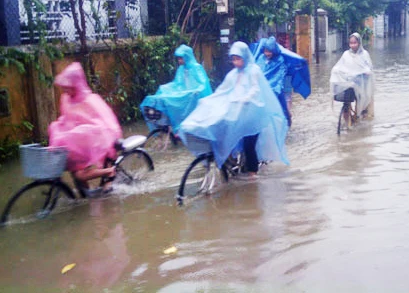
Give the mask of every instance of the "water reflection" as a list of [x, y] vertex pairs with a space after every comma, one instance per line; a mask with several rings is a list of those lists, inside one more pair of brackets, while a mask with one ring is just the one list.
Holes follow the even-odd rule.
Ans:
[[89, 212], [90, 220], [79, 223], [75, 232], [71, 236], [73, 240], [67, 260], [78, 264], [75, 268], [64, 280], [63, 287], [87, 287], [88, 292], [100, 292], [101, 288], [109, 288], [117, 282], [130, 261], [127, 249], [127, 237], [124, 229], [124, 225], [120, 220], [120, 215], [119, 206], [110, 204], [106, 201], [100, 200], [89, 200]]

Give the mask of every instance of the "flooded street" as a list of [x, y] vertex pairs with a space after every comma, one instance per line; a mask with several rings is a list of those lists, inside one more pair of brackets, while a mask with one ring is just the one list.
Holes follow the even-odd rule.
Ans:
[[[12, 224], [0, 229], [0, 292], [158, 292], [162, 293], [205, 292], [409, 292], [409, 281], [406, 270], [409, 263], [409, 201], [409, 112], [409, 39], [379, 39], [368, 49], [374, 63], [376, 78], [375, 119], [362, 122], [352, 130], [337, 136], [336, 126], [341, 104], [332, 102], [329, 92], [329, 74], [340, 54], [320, 58], [321, 64], [310, 65], [313, 87], [312, 94], [306, 101], [296, 95], [293, 104], [294, 124], [288, 136], [287, 149], [291, 163], [288, 167], [272, 164], [263, 169], [257, 182], [233, 181], [212, 196], [199, 198], [180, 208], [175, 205], [175, 196], [182, 175], [192, 158], [183, 147], [169, 150], [164, 154], [154, 154], [156, 170], [148, 181], [135, 186], [116, 186], [115, 195], [106, 199], [95, 199], [74, 204], [61, 200], [59, 208], [46, 219], [23, 224]], [[0, 168], [0, 210], [4, 207], [9, 197], [28, 180], [21, 177], [18, 163], [12, 163]], [[62, 275], [61, 268], [73, 262], [77, 265], [70, 271]], [[176, 246], [177, 253], [164, 254], [164, 249]], [[146, 127], [136, 129], [146, 133]]]

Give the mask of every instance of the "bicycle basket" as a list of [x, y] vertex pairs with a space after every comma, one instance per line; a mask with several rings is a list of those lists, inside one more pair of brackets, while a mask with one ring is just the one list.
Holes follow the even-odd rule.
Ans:
[[161, 119], [162, 115], [162, 112], [155, 109], [151, 107], [144, 107], [144, 113], [145, 117], [149, 120], [157, 120]]
[[68, 152], [65, 148], [61, 147], [43, 147], [39, 144], [31, 144], [27, 145], [20, 145], [20, 153], [23, 171], [24, 176], [29, 178], [38, 179], [46, 179], [57, 178], [61, 176], [64, 171], [66, 167], [67, 157]]
[[186, 135], [187, 148], [196, 154], [200, 154], [205, 153], [212, 152], [210, 141], [193, 135], [188, 133]]
[[356, 98], [355, 95], [354, 89], [353, 88], [349, 88], [344, 91], [336, 95], [334, 95], [334, 100], [340, 102], [354, 102]]

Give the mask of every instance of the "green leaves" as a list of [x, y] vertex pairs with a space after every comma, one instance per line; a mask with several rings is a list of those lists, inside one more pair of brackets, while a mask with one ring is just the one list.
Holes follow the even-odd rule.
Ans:
[[0, 47], [0, 76], [4, 76], [5, 73], [4, 68], [8, 68], [12, 65], [16, 66], [17, 69], [20, 74], [24, 74], [26, 71], [26, 64], [31, 61], [34, 60], [34, 56], [28, 53], [25, 53], [19, 50], [12, 48], [4, 47]]
[[235, 28], [236, 34], [236, 38], [247, 42], [251, 42], [256, 39], [256, 34], [261, 24], [272, 26], [274, 24], [278, 25], [287, 22], [291, 22], [293, 19], [293, 8], [296, 0], [236, 0], [235, 5], [235, 17], [236, 23]]
[[[386, 2], [375, 0], [319, 0], [319, 7], [327, 11], [328, 15], [329, 26], [334, 28], [345, 29], [345, 25], [348, 24], [351, 31], [360, 31], [364, 29], [363, 22], [367, 17], [375, 15], [384, 11], [386, 7]], [[311, 0], [298, 0], [295, 7], [306, 13], [311, 14], [313, 13], [312, 9]]]

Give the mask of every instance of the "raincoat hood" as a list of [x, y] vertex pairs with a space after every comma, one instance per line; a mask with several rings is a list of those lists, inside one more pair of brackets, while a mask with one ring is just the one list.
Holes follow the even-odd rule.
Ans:
[[79, 62], [74, 62], [66, 67], [61, 73], [57, 75], [55, 79], [54, 84], [58, 86], [74, 88], [76, 93], [72, 100], [75, 102], [80, 102], [84, 100], [86, 96], [92, 92], [87, 83], [86, 77], [83, 68]]
[[244, 61], [245, 67], [256, 62], [248, 46], [243, 42], [239, 41], [234, 43], [230, 49], [229, 54], [230, 57], [234, 55], [241, 57]]
[[358, 50], [355, 52], [351, 49], [349, 50], [353, 53], [362, 53], [363, 49], [362, 40], [362, 38], [359, 33], [356, 32], [352, 34], [349, 36], [349, 40], [351, 37], [355, 37], [357, 40], [359, 44]]
[[195, 58], [194, 53], [192, 48], [186, 45], [181, 45], [176, 49], [174, 55], [177, 57], [182, 57], [185, 63], [185, 67], [190, 67], [197, 62]]
[[275, 55], [277, 55], [281, 54], [281, 51], [277, 43], [276, 38], [272, 36], [273, 37], [268, 38], [263, 47], [262, 46], [262, 50], [263, 52], [265, 48], [266, 49], [271, 52]]

